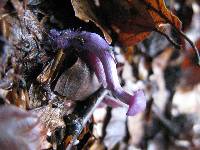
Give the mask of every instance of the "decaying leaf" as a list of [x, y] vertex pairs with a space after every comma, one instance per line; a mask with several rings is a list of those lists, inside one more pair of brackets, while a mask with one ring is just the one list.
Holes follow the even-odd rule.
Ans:
[[78, 0], [73, 0], [71, 1], [75, 11], [75, 15], [79, 18], [87, 22], [91, 21], [95, 23], [103, 32], [105, 37], [109, 44], [110, 43], [112, 42], [112, 40], [110, 36], [105, 29], [105, 26], [102, 26], [95, 14], [92, 10], [91, 8], [91, 4], [90, 1], [86, 0], [82, 1]]
[[113, 29], [117, 33], [122, 44], [127, 45], [125, 46], [133, 45], [145, 39], [149, 35], [151, 31], [158, 30], [163, 31], [162, 24], [170, 24], [179, 30], [181, 29], [181, 24], [180, 20], [167, 9], [165, 5], [164, 0], [131, 0], [127, 1], [123, 0], [113, 0], [107, 1], [99, 0], [99, 6], [93, 4], [88, 0], [87, 1], [71, 0], [72, 4], [75, 10], [76, 16], [83, 20], [87, 21], [90, 20], [96, 23], [104, 33], [104, 35], [106, 30], [107, 35], [110, 31], [106, 29]]

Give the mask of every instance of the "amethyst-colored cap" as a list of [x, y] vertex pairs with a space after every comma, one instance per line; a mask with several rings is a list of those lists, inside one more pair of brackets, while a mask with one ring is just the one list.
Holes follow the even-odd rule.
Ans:
[[54, 29], [50, 31], [50, 36], [51, 36], [53, 40], [53, 44], [57, 46], [57, 48], [61, 48], [66, 49], [71, 48], [75, 49], [91, 68], [92, 68], [96, 75], [100, 83], [102, 83], [104, 87], [110, 90], [114, 96], [129, 106], [128, 110], [127, 115], [130, 116], [134, 115], [144, 110], [146, 106], [146, 99], [143, 91], [142, 90], [138, 90], [134, 92], [131, 94], [127, 93], [121, 86], [119, 80], [117, 72], [115, 60], [111, 52], [110, 51], [110, 47], [108, 43], [100, 36], [97, 34], [84, 31], [75, 31], [69, 30], [57, 31]]

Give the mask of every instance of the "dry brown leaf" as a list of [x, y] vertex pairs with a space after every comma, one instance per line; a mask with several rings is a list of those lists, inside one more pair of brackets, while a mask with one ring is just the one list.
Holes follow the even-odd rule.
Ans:
[[[168, 23], [174, 25], [177, 29], [181, 29], [181, 24], [180, 20], [167, 9], [163, 0], [145, 0], [147, 1], [141, 0], [131, 0], [133, 1], [129, 1], [129, 5], [126, 6], [128, 6], [130, 11], [134, 10], [136, 14], [132, 14], [130, 13], [129, 17], [126, 23], [126, 26], [125, 24], [121, 22], [121, 26], [118, 26], [121, 31], [119, 35], [119, 38], [122, 43], [128, 46], [133, 45], [145, 39], [150, 33], [152, 31], [156, 28], [159, 30], [163, 30], [161, 26], [163, 24]], [[125, 28], [124, 30], [122, 27], [123, 25]], [[115, 22], [112, 23], [115, 24]]]
[[95, 14], [92, 10], [90, 5], [90, 1], [86, 0], [82, 1], [78, 0], [71, 0], [71, 2], [75, 12], [75, 16], [82, 20], [86, 21], [87, 22], [91, 21], [95, 23], [97, 27], [99, 27], [103, 33], [105, 38], [106, 38], [107, 42], [110, 43], [112, 42], [112, 40], [110, 36], [107, 32], [104, 26], [102, 26], [102, 25], [99, 21]]
[[[96, 6], [88, 0], [83, 1], [75, 0], [71, 0], [72, 4], [75, 10], [76, 16], [83, 20], [88, 21], [90, 20], [97, 24], [106, 36], [109, 34], [108, 29], [113, 29], [117, 33], [119, 37], [119, 41], [126, 46], [133, 45], [145, 39], [149, 35], [151, 31], [158, 30], [163, 31], [162, 25], [167, 23], [172, 25], [180, 31], [181, 25], [180, 20], [167, 9], [165, 5], [164, 0], [127, 0], [129, 1], [122, 0], [118, 0], [112, 1], [114, 0], [107, 1], [99, 0], [100, 6]], [[109, 27], [104, 25], [109, 23]], [[105, 24], [105, 19], [107, 21]], [[110, 40], [107, 41], [110, 42]]]
[[180, 29], [182, 25], [181, 21], [169, 10], [166, 8], [164, 0], [146, 0], [148, 3], [152, 5], [152, 7], [153, 7], [158, 11], [166, 17], [162, 17], [162, 15], [158, 15], [158, 13], [157, 13], [150, 8], [149, 10], [148, 10], [154, 21], [154, 23], [158, 25], [162, 23], [169, 23], [169, 20], [176, 28]]

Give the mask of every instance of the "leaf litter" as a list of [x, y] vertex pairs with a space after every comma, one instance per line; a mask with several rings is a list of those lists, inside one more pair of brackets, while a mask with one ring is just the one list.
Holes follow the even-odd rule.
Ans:
[[[30, 131], [38, 134], [39, 129], [43, 131], [38, 138], [43, 145], [40, 149], [131, 149], [157, 149], [196, 149], [200, 148], [199, 137], [199, 113], [197, 107], [199, 103], [199, 80], [198, 76], [199, 68], [198, 63], [199, 35], [193, 31], [199, 31], [198, 19], [200, 7], [198, 1], [170, 0], [127, 0], [106, 1], [102, 0], [86, 1], [73, 0], [69, 1], [63, 0], [56, 1], [30, 0], [21, 1], [17, 0], [2, 0], [0, 4], [0, 45], [1, 49], [0, 56], [0, 104], [11, 112], [15, 109], [3, 105], [14, 105], [29, 112], [34, 112], [39, 118], [43, 128], [34, 128]], [[138, 112], [144, 109], [144, 98], [138, 93], [139, 100], [124, 104], [120, 100], [128, 98], [117, 90], [117, 77], [124, 92], [133, 93], [139, 89], [143, 89], [147, 103], [146, 110], [132, 117], [125, 116], [129, 106], [139, 109]], [[99, 55], [102, 45], [94, 40], [97, 36], [103, 41], [103, 35], [108, 46], [106, 50]], [[9, 114], [4, 123], [14, 130], [14, 124], [8, 121], [17, 116]], [[58, 31], [69, 31], [78, 33], [76, 37], [72, 34], [67, 35], [63, 32], [51, 34], [54, 29]], [[71, 40], [72, 44], [68, 48], [66, 43]], [[106, 113], [95, 113], [101, 109]], [[191, 13], [184, 12], [184, 9], [190, 10]], [[92, 37], [84, 35], [80, 33], [86, 33]], [[189, 37], [194, 37], [192, 42]], [[106, 54], [104, 58], [100, 55]], [[185, 43], [184, 39], [190, 43]]]

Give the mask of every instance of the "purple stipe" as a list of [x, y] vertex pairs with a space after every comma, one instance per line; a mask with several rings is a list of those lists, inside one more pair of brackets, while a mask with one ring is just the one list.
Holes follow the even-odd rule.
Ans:
[[118, 99], [115, 99], [114, 97], [106, 95], [103, 100], [103, 103], [113, 108], [121, 107], [125, 107], [128, 108], [129, 106]]
[[146, 106], [146, 99], [142, 90], [139, 90], [133, 93], [133, 95], [130, 94], [125, 91], [124, 90], [121, 86], [119, 80], [117, 72], [115, 60], [113, 57], [111, 52], [109, 51], [110, 47], [108, 43], [100, 36], [98, 34], [82, 31], [75, 31], [67, 30], [61, 31], [51, 30], [50, 32], [50, 36], [51, 36], [53, 40], [53, 44], [58, 48], [68, 49], [71, 48], [75, 49], [80, 55], [80, 57], [84, 57], [84, 58], [88, 64], [94, 71], [97, 76], [98, 80], [105, 86], [107, 85], [107, 89], [109, 89], [115, 97], [116, 97], [124, 103], [130, 106], [128, 110], [127, 115], [134, 115], [139, 112], [144, 110]]
[[90, 66], [95, 73], [100, 83], [102, 83], [103, 87], [106, 88], [107, 86], [106, 77], [105, 75], [103, 66], [99, 58], [95, 55], [91, 53], [89, 53], [84, 59], [89, 65], [90, 63]]

